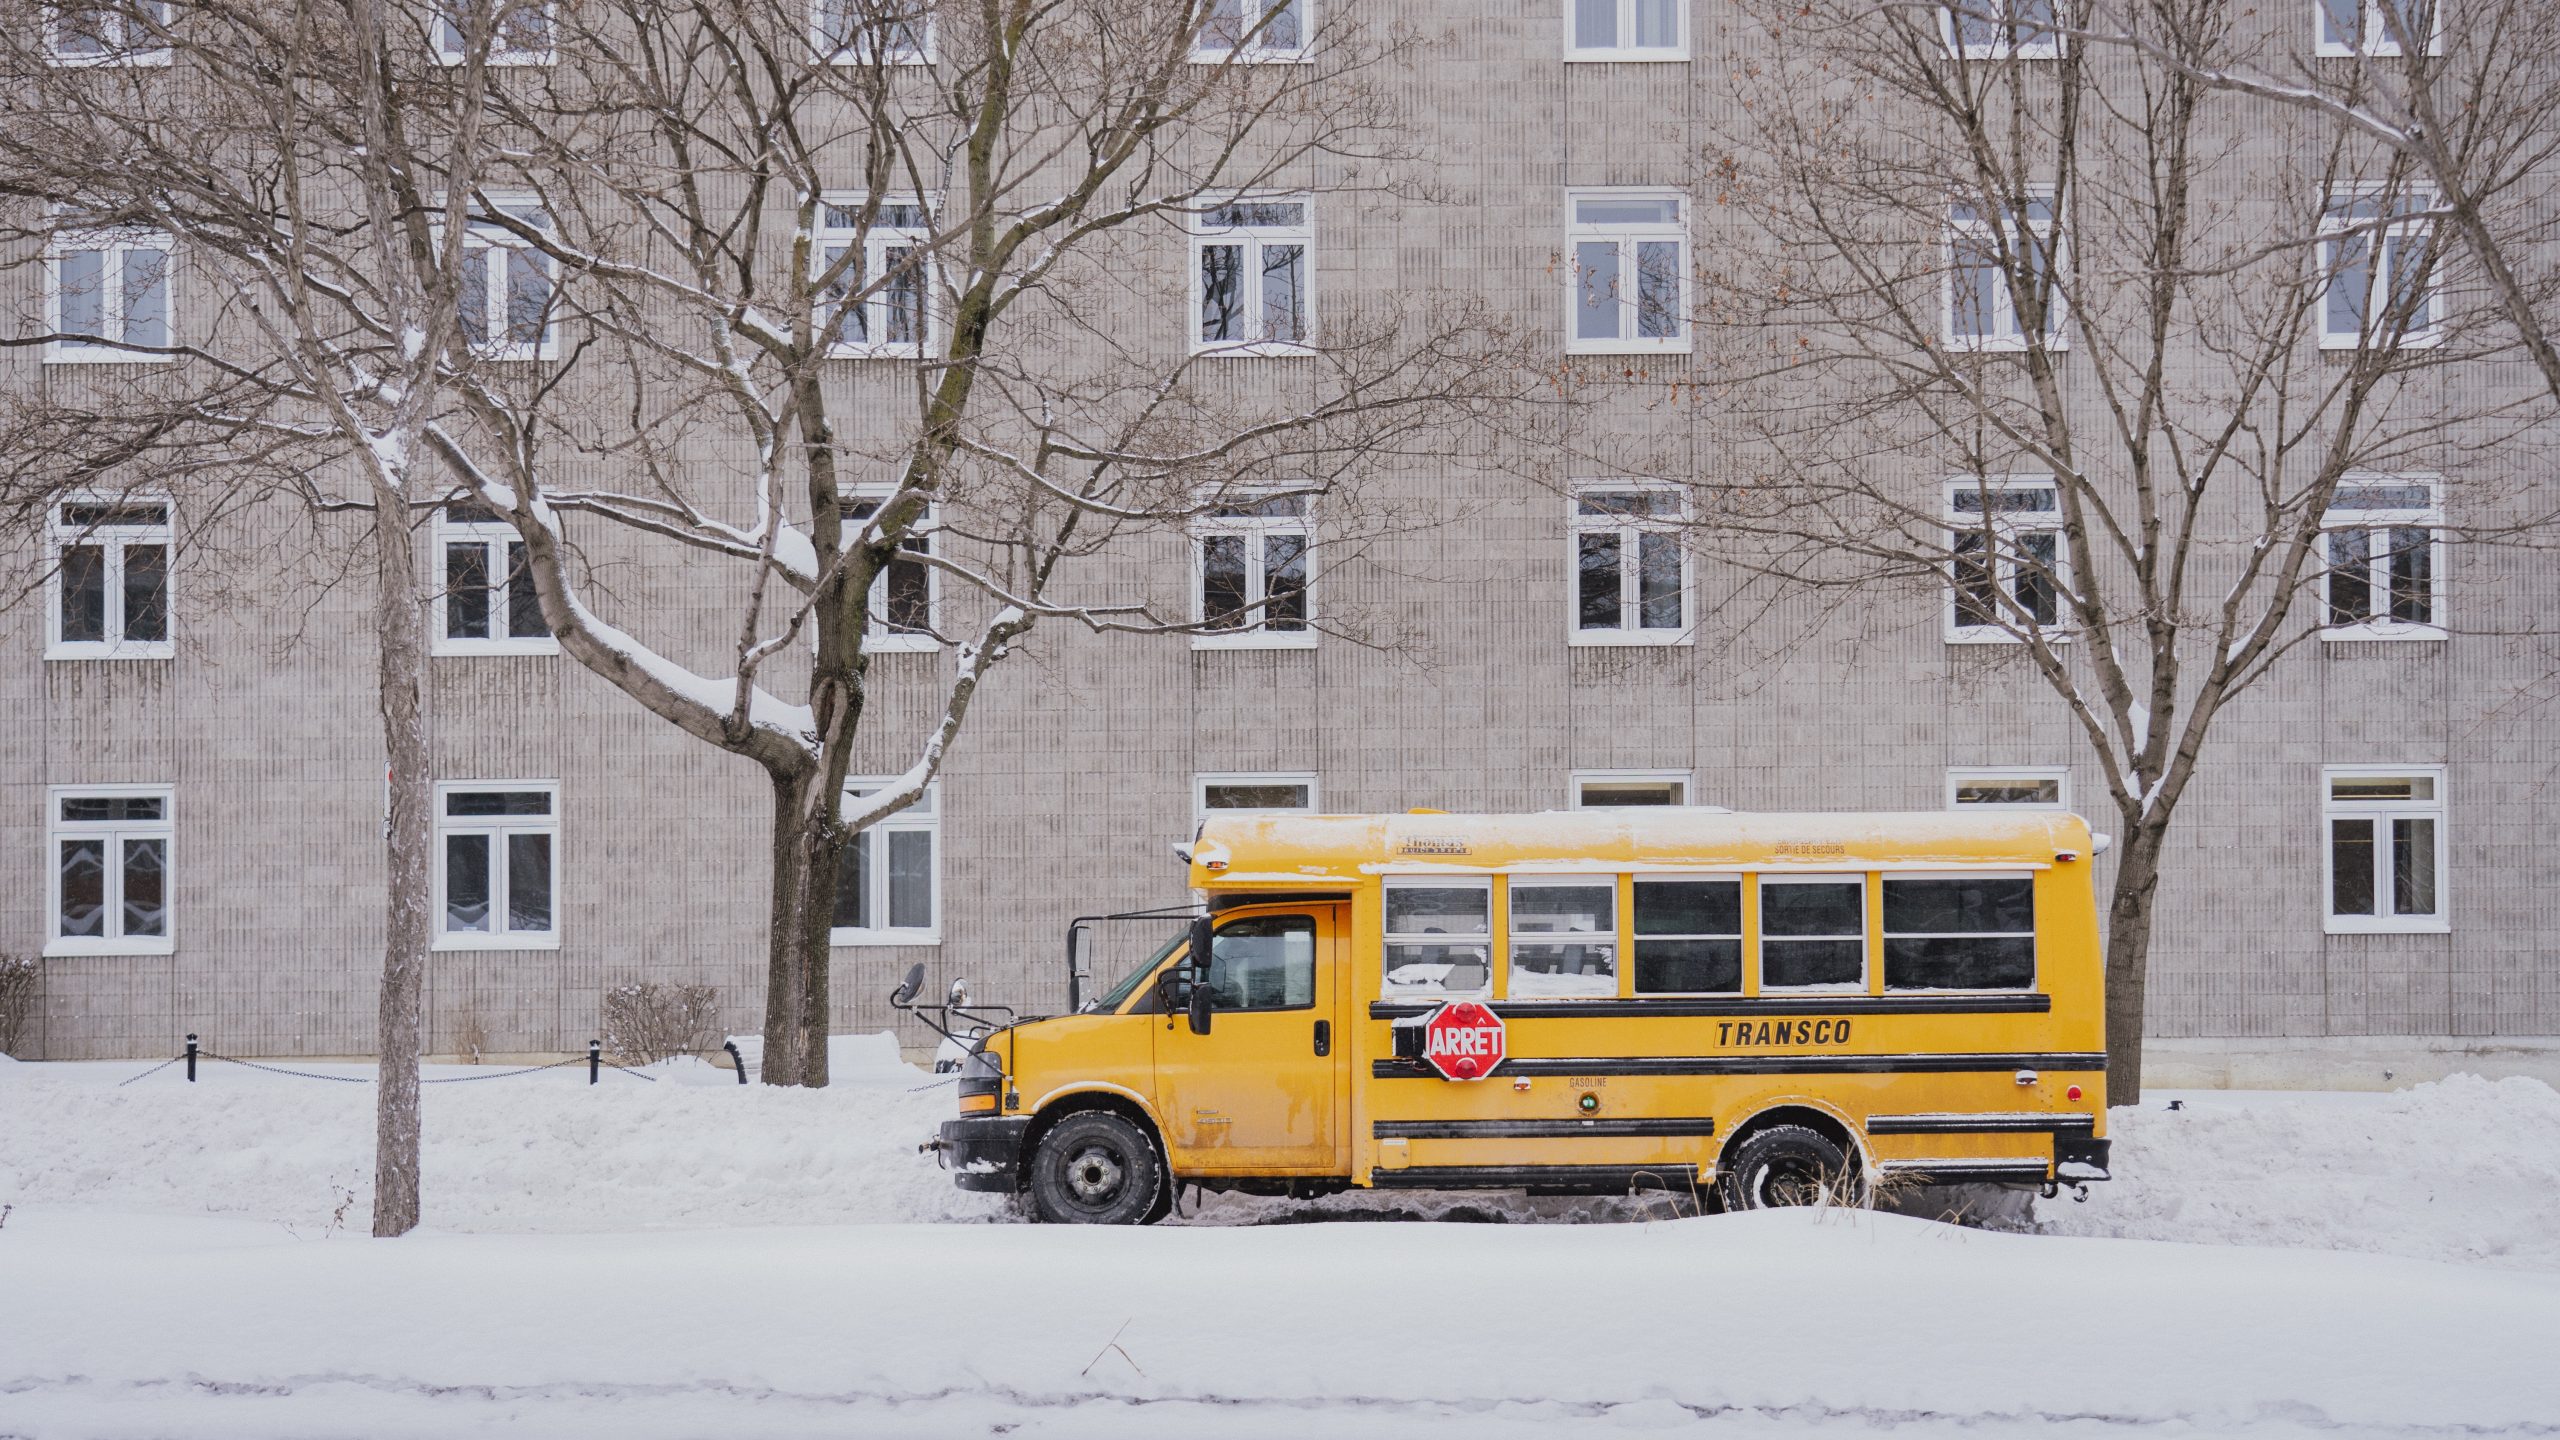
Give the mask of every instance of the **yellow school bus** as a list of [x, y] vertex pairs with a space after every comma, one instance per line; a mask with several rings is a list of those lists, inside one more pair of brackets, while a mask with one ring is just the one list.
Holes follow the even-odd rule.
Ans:
[[[1594, 1193], [1670, 1190], [1731, 1209], [1862, 1199], [1882, 1184], [1976, 1182], [2052, 1187], [2106, 1177], [2105, 1036], [2089, 828], [2067, 813], [1758, 814], [1667, 807], [1517, 815], [1213, 816], [1181, 853], [1202, 906], [1191, 917], [1153, 917], [1163, 939], [1097, 995], [1072, 978], [1070, 1013], [1001, 1025], [976, 1044], [958, 1078], [960, 1114], [930, 1144], [962, 1188], [1019, 1194], [1046, 1221], [1132, 1223], [1168, 1214], [1176, 1185], [1306, 1194], [1356, 1187]], [[1070, 934], [1070, 974], [1084, 967], [1097, 926], [1083, 921]]]

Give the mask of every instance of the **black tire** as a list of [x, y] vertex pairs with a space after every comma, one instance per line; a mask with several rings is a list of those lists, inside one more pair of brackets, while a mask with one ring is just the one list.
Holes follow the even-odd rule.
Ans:
[[1126, 1118], [1107, 1111], [1084, 1111], [1068, 1116], [1046, 1131], [1034, 1150], [1028, 1191], [1034, 1217], [1048, 1223], [1135, 1224], [1148, 1222], [1165, 1192], [1164, 1162], [1146, 1131]]
[[1860, 1168], [1838, 1143], [1814, 1129], [1794, 1124], [1777, 1124], [1751, 1134], [1730, 1153], [1720, 1167], [1715, 1190], [1724, 1210], [1737, 1211], [1823, 1204], [1864, 1205], [1867, 1191]]

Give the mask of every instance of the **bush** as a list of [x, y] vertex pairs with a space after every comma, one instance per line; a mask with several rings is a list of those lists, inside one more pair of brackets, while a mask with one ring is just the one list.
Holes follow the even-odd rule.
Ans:
[[721, 1038], [717, 990], [709, 986], [632, 982], [608, 986], [603, 994], [600, 1038], [605, 1049], [626, 1063], [646, 1064], [674, 1055], [709, 1051], [716, 1048]]
[[36, 1011], [41, 979], [39, 962], [12, 955], [0, 954], [0, 1054], [16, 1056]]

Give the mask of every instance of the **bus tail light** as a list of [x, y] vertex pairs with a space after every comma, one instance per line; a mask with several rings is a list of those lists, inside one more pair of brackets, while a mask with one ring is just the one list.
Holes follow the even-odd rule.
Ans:
[[2083, 1094], [2082, 1088], [2077, 1085], [2070, 1085], [2066, 1091], [2066, 1099], [2073, 1101], [2081, 1100]]

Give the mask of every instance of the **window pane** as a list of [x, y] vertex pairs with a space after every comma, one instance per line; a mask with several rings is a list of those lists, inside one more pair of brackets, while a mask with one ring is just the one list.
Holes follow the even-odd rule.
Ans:
[[547, 791], [458, 791], [447, 793], [446, 814], [453, 817], [505, 816], [548, 816], [551, 812], [551, 797]]
[[2009, 333], [1999, 322], [1997, 301], [2006, 284], [1989, 241], [1968, 235], [1955, 241], [1952, 281], [1951, 320], [1953, 335], [1966, 338], [1980, 338]]
[[2393, 913], [2401, 915], [2434, 915], [2437, 911], [2436, 840], [2437, 821], [2433, 817], [2416, 816], [2393, 818]]
[[865, 254], [858, 245], [833, 245], [826, 248], [826, 261], [831, 266], [850, 255], [849, 262], [828, 292], [829, 298], [838, 305], [831, 343], [839, 345], [859, 345], [869, 341], [868, 307], [867, 303], [851, 303], [851, 297], [861, 293], [866, 283]]
[[884, 248], [886, 283], [882, 297], [885, 341], [895, 344], [922, 344], [925, 338], [926, 314], [926, 289], [923, 263], [925, 251], [916, 245]]
[[1511, 927], [1513, 935], [1573, 933], [1613, 936], [1615, 931], [1615, 893], [1613, 884], [1560, 886], [1515, 884], [1510, 893]]
[[509, 638], [544, 638], [549, 634], [542, 615], [525, 545], [520, 542], [509, 542], [506, 547], [507, 561], [506, 587], [507, 603], [507, 634]]
[[1575, 245], [1576, 296], [1574, 337], [1580, 339], [1613, 339], [1619, 337], [1620, 247], [1616, 241], [1585, 241]]
[[1310, 807], [1309, 786], [1303, 783], [1232, 783], [1220, 782], [1203, 786], [1203, 806], [1210, 810], [1304, 810]]
[[1490, 987], [1489, 942], [1480, 940], [1451, 944], [1395, 943], [1385, 947], [1384, 989], [1389, 999], [1399, 995], [1481, 994]]
[[1600, 196], [1576, 200], [1575, 207], [1575, 223], [1586, 225], [1668, 225], [1678, 223], [1680, 201], [1671, 197], [1654, 197]]
[[2058, 586], [2056, 582], [2058, 534], [2047, 531], [2019, 535], [2015, 595], [2019, 610], [2037, 625], [2052, 625], [2058, 620]]
[[1968, 877], [1961, 879], [1884, 879], [1883, 884], [1883, 927], [1888, 934], [2033, 933], [2033, 881], [2023, 878]]
[[1637, 940], [1635, 947], [1633, 982], [1636, 993], [1735, 992], [1741, 988], [1741, 940], [1737, 939]]
[[1524, 997], [1611, 996], [1617, 993], [1613, 943], [1563, 944], [1515, 942], [1511, 948], [1510, 995]]
[[1672, 48], [1677, 46], [1679, 37], [1678, 29], [1680, 8], [1687, 0], [1635, 0], [1635, 27], [1634, 46], [1641, 48]]
[[2340, 818], [2331, 820], [2330, 856], [2332, 873], [2331, 914], [2367, 916], [2375, 914], [2375, 849], [2372, 819]]
[[1276, 50], [1295, 50], [1303, 43], [1301, 16], [1295, 0], [1282, 0], [1271, 10], [1261, 37], [1263, 47]]
[[2052, 777], [2003, 779], [1980, 778], [1962, 781], [1955, 786], [1953, 803], [1958, 806], [2010, 804], [2060, 805], [2062, 780]]
[[932, 861], [933, 833], [925, 830], [903, 829], [885, 832], [887, 852], [888, 924], [894, 928], [924, 929], [933, 926]]
[[2034, 984], [2034, 941], [2032, 936], [1888, 936], [1884, 942], [1885, 984], [1888, 989], [2024, 989]]
[[1615, 630], [1621, 628], [1620, 534], [1612, 532], [1585, 533], [1578, 536], [1578, 627], [1585, 630]]
[[166, 881], [167, 839], [154, 837], [128, 839], [123, 842], [122, 907], [122, 935], [157, 937], [166, 935]]
[[2360, 38], [2360, 0], [2319, 0], [2320, 42], [2325, 45], [2354, 47]]
[[1681, 562], [1678, 537], [1648, 532], [1639, 536], [1639, 623], [1641, 628], [1677, 630], [1682, 625]]
[[124, 621], [122, 638], [133, 641], [159, 642], [167, 640], [167, 547], [160, 545], [127, 545], [124, 549], [123, 597]]
[[2325, 538], [2329, 569], [2326, 579], [2328, 624], [2335, 626], [2359, 625], [2372, 617], [2372, 589], [2369, 572], [2370, 532], [2362, 530], [2333, 531]]
[[1393, 886], [1385, 895], [1386, 931], [1390, 934], [1427, 934], [1490, 935], [1490, 891], [1479, 887]]
[[1855, 936], [1864, 934], [1863, 883], [1856, 881], [1834, 882], [1780, 883], [1764, 881], [1761, 886], [1762, 929], [1769, 936]]
[[536, 347], [543, 341], [551, 299], [551, 285], [547, 263], [537, 252], [510, 246], [507, 250], [507, 341], [511, 346]]
[[446, 547], [445, 608], [447, 638], [489, 639], [491, 599], [485, 541], [450, 542]]
[[2431, 241], [2428, 235], [2396, 233], [2386, 236], [2384, 243], [2385, 273], [2390, 282], [2389, 304], [2406, 310], [2406, 329], [2410, 334], [2430, 328], [2432, 309], [2430, 298]]
[[1617, 808], [1679, 805], [1685, 803], [1683, 782], [1676, 780], [1587, 780], [1578, 784], [1578, 802], [1581, 808]]
[[1281, 632], [1303, 632], [1307, 627], [1306, 536], [1292, 534], [1265, 535], [1265, 588], [1267, 601], [1262, 629]]
[[508, 930], [523, 932], [549, 932], [552, 928], [552, 837], [546, 833], [518, 833], [507, 836]]
[[2435, 798], [2435, 783], [2432, 776], [2333, 776], [2329, 782], [2332, 800], [2347, 801], [2427, 801]]
[[91, 249], [65, 251], [57, 261], [60, 328], [65, 333], [105, 338], [107, 329], [105, 307], [105, 251]]
[[1647, 338], [1677, 337], [1682, 330], [1680, 242], [1668, 240], [1650, 240], [1637, 243], [1637, 335]]
[[1740, 880], [1637, 880], [1634, 886], [1633, 930], [1636, 935], [1740, 935]]
[[122, 339], [137, 345], [166, 345], [171, 342], [168, 321], [168, 255], [153, 248], [129, 248], [122, 251], [124, 323]]
[[67, 822], [159, 821], [164, 818], [165, 806], [161, 797], [122, 797], [76, 796], [63, 798], [61, 805], [61, 818]]
[[1763, 987], [1774, 988], [1821, 985], [1854, 985], [1863, 978], [1864, 941], [1848, 939], [1763, 941], [1761, 955]]
[[1234, 49], [1247, 28], [1245, 0], [1211, 0], [1208, 10], [1208, 17], [1201, 34], [1200, 47], [1225, 51]]
[[61, 610], [60, 617], [61, 639], [66, 642], [103, 642], [106, 638], [106, 559], [104, 547], [96, 545], [76, 545], [63, 548], [60, 564]]
[[2328, 252], [2332, 269], [2324, 301], [2324, 329], [2330, 335], [2353, 336], [2362, 334], [2367, 294], [2370, 284], [2367, 241], [2362, 235], [2340, 237], [2329, 244]]
[[1204, 341], [1239, 341], [1245, 338], [1243, 327], [1243, 246], [1222, 244], [1201, 246], [1201, 307], [1199, 321], [1199, 338]]
[[1306, 340], [1304, 304], [1304, 246], [1299, 244], [1269, 244], [1262, 247], [1262, 340], [1296, 343]]
[[1574, 0], [1574, 46], [1581, 49], [1612, 49], [1617, 47], [1616, 28], [1617, 0]]
[[64, 937], [103, 936], [106, 916], [105, 877], [105, 841], [99, 838], [61, 841], [58, 864], [60, 896], [56, 933]]
[[872, 904], [867, 891], [871, 832], [865, 831], [856, 834], [840, 853], [837, 894], [832, 923], [836, 928], [871, 929]]
[[1202, 617], [1209, 630], [1228, 631], [1246, 628], [1251, 622], [1244, 612], [1249, 603], [1247, 569], [1246, 537], [1233, 535], [1203, 537], [1201, 542], [1202, 584]]
[[462, 332], [476, 345], [488, 342], [491, 307], [489, 289], [491, 282], [489, 268], [493, 262], [491, 248], [483, 245], [465, 247], [464, 270], [457, 298], [457, 311]]
[[446, 878], [445, 929], [450, 932], [487, 932], [491, 929], [490, 888], [491, 837], [483, 834], [447, 835], [445, 845]]
[[1315, 976], [1314, 924], [1304, 916], [1263, 916], [1234, 921], [1220, 927], [1212, 940], [1207, 984], [1217, 1010], [1274, 1010], [1308, 1008], [1314, 1004]]
[[884, 613], [882, 617], [888, 629], [894, 633], [929, 634], [931, 629], [931, 568], [921, 560], [908, 557], [924, 551], [925, 541], [902, 542], [900, 553], [893, 557], [885, 572]]
[[2393, 527], [2389, 533], [2390, 552], [2389, 561], [2390, 618], [2400, 623], [2432, 624], [2432, 531], [2422, 527]]
[[1997, 625], [1999, 618], [1987, 537], [1978, 531], [1955, 536], [1952, 565], [1955, 624], [1960, 627], [1980, 627]]

